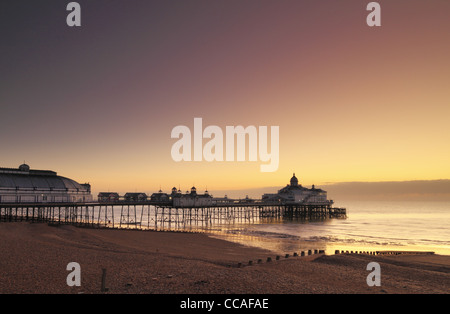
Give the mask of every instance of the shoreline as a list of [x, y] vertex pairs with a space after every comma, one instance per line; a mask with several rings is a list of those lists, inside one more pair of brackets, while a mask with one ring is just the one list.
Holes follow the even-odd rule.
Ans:
[[323, 250], [328, 255], [334, 255], [336, 250], [343, 251], [365, 252], [390, 251], [394, 251], [433, 252], [438, 255], [443, 255], [450, 256], [450, 248], [433, 246], [416, 245], [386, 244], [364, 244], [356, 242], [330, 241], [318, 239], [318, 240], [303, 239], [299, 238], [298, 239], [274, 238], [242, 234], [232, 234], [224, 232], [205, 232], [211, 237], [244, 245], [256, 248], [266, 249], [278, 254], [311, 250]]
[[[107, 271], [106, 281], [107, 293], [124, 294], [133, 293], [178, 294], [241, 294], [256, 293], [260, 294], [361, 293], [450, 293], [450, 255], [414, 255], [380, 256], [350, 254], [330, 255], [319, 254], [302, 257], [293, 257], [293, 251], [287, 259], [283, 254], [278, 261], [274, 252], [212, 237], [201, 233], [161, 232], [137, 232], [133, 230], [115, 230], [82, 228], [66, 225], [56, 227], [41, 223], [8, 222], [0, 224], [0, 248], [2, 255], [0, 262], [0, 293], [36, 294], [84, 293], [95, 294], [100, 293], [102, 269]], [[382, 270], [382, 287], [369, 287], [366, 282], [367, 275], [366, 266], [370, 262], [379, 262]], [[81, 287], [69, 287], [66, 282], [69, 272], [65, 269], [70, 261], [79, 263], [81, 270]], [[243, 267], [236, 267], [240, 262]], [[267, 262], [269, 256], [273, 261]]]

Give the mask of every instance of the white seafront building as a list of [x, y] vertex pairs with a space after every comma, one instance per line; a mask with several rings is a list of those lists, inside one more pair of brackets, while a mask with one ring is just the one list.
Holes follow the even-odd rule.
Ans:
[[32, 170], [27, 164], [23, 164], [16, 168], [0, 168], [0, 203], [64, 203], [71, 202], [75, 203], [82, 202], [92, 202], [91, 188], [90, 184], [80, 184], [71, 179], [60, 176], [58, 176], [56, 172], [47, 170]]
[[333, 201], [327, 199], [327, 192], [321, 189], [315, 188], [314, 184], [311, 189], [304, 187], [298, 183], [298, 180], [294, 173], [292, 178], [290, 179], [290, 183], [276, 193], [267, 193], [262, 196], [262, 200], [270, 202], [271, 201], [286, 203], [316, 204], [319, 205], [331, 205]]

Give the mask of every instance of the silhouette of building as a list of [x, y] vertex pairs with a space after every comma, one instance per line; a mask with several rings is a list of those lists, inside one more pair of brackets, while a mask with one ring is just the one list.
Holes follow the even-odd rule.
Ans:
[[16, 168], [0, 168], [0, 203], [49, 203], [72, 202], [92, 202], [91, 188], [90, 184], [80, 184], [73, 180], [65, 177], [59, 176], [54, 171], [42, 170], [32, 170], [27, 164], [23, 164]]
[[236, 201], [234, 199], [230, 198], [229, 199], [227, 195], [223, 196], [225, 197], [214, 197], [212, 201], [214, 205], [215, 204], [220, 205], [228, 204], [232, 204]]
[[167, 193], [162, 192], [161, 188], [158, 193], [153, 193], [150, 198], [152, 202], [153, 201], [158, 202], [165, 203], [169, 202], [170, 197], [169, 196]]
[[185, 194], [181, 194], [181, 191], [177, 191], [174, 195], [174, 189], [172, 189], [172, 201], [174, 207], [194, 207], [209, 206], [213, 205], [213, 198], [206, 189], [205, 194], [198, 194], [194, 185], [189, 193], [189, 190]]
[[100, 192], [98, 195], [98, 201], [101, 202], [115, 202], [119, 201], [119, 194], [115, 192]]
[[135, 192], [133, 193], [129, 192], [124, 195], [124, 201], [133, 202], [140, 202], [145, 201], [149, 198], [148, 197], [146, 193], [139, 192]]
[[239, 199], [238, 202], [239, 203], [245, 203], [250, 204], [255, 202], [255, 200], [251, 198], [250, 199], [248, 195], [245, 195], [247, 196], [243, 199]]
[[273, 194], [267, 193], [262, 196], [262, 201], [273, 201], [287, 203], [300, 203], [311, 204], [324, 203], [322, 204], [333, 202], [327, 199], [327, 192], [321, 189], [317, 189], [313, 184], [311, 189], [306, 188], [299, 184], [298, 180], [294, 173], [292, 179], [291, 177], [290, 183], [276, 193]]

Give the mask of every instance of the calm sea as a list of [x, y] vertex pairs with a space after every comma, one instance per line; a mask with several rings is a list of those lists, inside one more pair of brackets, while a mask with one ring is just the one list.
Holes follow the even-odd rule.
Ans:
[[323, 249], [328, 254], [334, 254], [335, 250], [363, 251], [378, 250], [404, 250], [433, 251], [437, 254], [450, 255], [450, 202], [415, 202], [393, 201], [388, 202], [374, 201], [350, 201], [337, 203], [338, 207], [347, 207], [347, 219], [331, 219], [324, 221], [288, 221], [284, 220], [261, 222], [250, 224], [236, 224], [224, 226], [216, 226], [212, 232], [212, 236], [240, 243], [245, 245], [259, 247], [275, 251], [282, 254], [297, 252], [310, 249]]
[[[281, 254], [298, 252], [311, 249], [325, 250], [327, 254], [334, 254], [335, 250], [361, 251], [394, 250], [432, 251], [438, 254], [450, 255], [450, 202], [388, 201], [340, 201], [336, 207], [345, 207], [347, 211], [347, 219], [330, 219], [318, 221], [287, 220], [282, 218], [267, 220], [254, 215], [246, 216], [249, 218], [230, 219], [223, 218], [213, 219], [191, 219], [187, 212], [174, 210], [163, 213], [161, 208], [156, 212], [155, 206], [114, 206], [114, 221], [116, 227], [164, 230], [181, 230], [206, 232], [212, 236], [247, 245], [271, 250]], [[105, 207], [100, 213], [88, 214], [105, 222], [111, 218], [102, 219], [105, 215]], [[192, 216], [201, 215], [201, 208], [192, 212]], [[109, 207], [107, 216], [112, 218]]]

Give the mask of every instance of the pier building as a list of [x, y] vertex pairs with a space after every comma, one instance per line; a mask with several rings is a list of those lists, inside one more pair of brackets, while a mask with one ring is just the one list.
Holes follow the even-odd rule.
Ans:
[[127, 192], [124, 196], [124, 201], [131, 202], [140, 202], [147, 201], [148, 197], [146, 193], [140, 192]]
[[311, 189], [302, 186], [299, 182], [297, 178], [294, 173], [290, 180], [290, 184], [288, 184], [276, 193], [271, 194], [267, 193], [262, 196], [262, 201], [276, 201], [286, 203], [294, 203], [315, 204], [319, 204], [332, 203], [332, 201], [327, 199], [327, 192], [321, 189], [316, 188], [313, 184]]
[[92, 202], [91, 187], [89, 183], [81, 184], [67, 177], [58, 176], [56, 172], [47, 170], [32, 170], [27, 164], [23, 164], [16, 168], [0, 168], [0, 203], [37, 203]]
[[100, 192], [98, 195], [98, 201], [101, 202], [115, 202], [119, 201], [119, 194], [116, 192]]
[[206, 189], [205, 194], [198, 194], [195, 186], [193, 186], [190, 192], [187, 190], [186, 194], [176, 193], [172, 198], [174, 207], [192, 207], [213, 206], [213, 198]]

